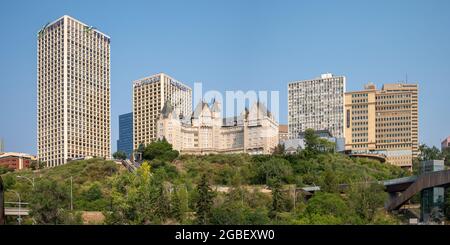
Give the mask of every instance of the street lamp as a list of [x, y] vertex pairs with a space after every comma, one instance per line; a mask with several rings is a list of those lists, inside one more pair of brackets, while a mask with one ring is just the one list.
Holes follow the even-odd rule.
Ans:
[[15, 177], [20, 178], [22, 178], [27, 180], [32, 184], [33, 190], [35, 185], [34, 182], [35, 184], [35, 179], [34, 177], [30, 178], [25, 176], [21, 176], [19, 175]]
[[18, 222], [20, 226], [21, 224], [21, 219], [22, 221], [21, 214], [21, 198], [19, 193], [13, 190], [10, 190], [10, 191], [15, 193], [17, 196], [19, 200], [19, 207], [18, 218]]
[[72, 212], [73, 210], [73, 178], [74, 177], [70, 176], [70, 208]]

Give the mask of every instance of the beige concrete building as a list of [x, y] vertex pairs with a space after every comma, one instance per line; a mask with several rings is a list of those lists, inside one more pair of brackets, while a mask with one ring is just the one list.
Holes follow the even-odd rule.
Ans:
[[192, 111], [192, 89], [180, 82], [163, 73], [161, 73], [134, 81], [133, 86], [133, 146], [136, 150], [140, 144], [149, 144], [157, 138], [157, 121], [166, 102], [170, 102], [174, 107], [174, 109], [178, 115], [190, 115]]
[[50, 167], [65, 164], [68, 159], [90, 156], [109, 158], [111, 154], [110, 143], [110, 38], [96, 29], [66, 15], [43, 27], [38, 33], [37, 48], [38, 52], [37, 67], [37, 129], [38, 159], [45, 162]]
[[345, 138], [345, 149], [353, 153], [362, 153], [379, 154], [384, 155], [389, 163], [406, 168], [412, 168], [412, 159], [418, 155], [418, 84], [413, 84], [399, 83], [397, 84], [385, 84], [381, 90], [377, 90], [375, 85], [371, 84], [366, 85], [364, 90], [361, 91], [349, 92], [345, 94], [345, 125], [346, 129]]
[[282, 142], [289, 139], [288, 130], [288, 125], [279, 125], [279, 142]]
[[307, 129], [322, 130], [327, 130], [335, 137], [342, 138], [344, 135], [344, 97], [346, 82], [345, 76], [336, 76], [329, 74], [323, 74], [319, 77], [311, 80], [297, 81], [288, 84], [288, 118], [289, 138], [292, 139], [298, 138], [298, 135]]
[[272, 115], [262, 103], [257, 102], [248, 111], [247, 109], [238, 116], [224, 119], [221, 116], [221, 106], [218, 101], [214, 101], [210, 104], [203, 102], [199, 103], [190, 117], [180, 117], [168, 102], [164, 107], [158, 121], [158, 139], [166, 138], [168, 142], [172, 144], [174, 149], [178, 150], [182, 154], [204, 154], [227, 153], [269, 154], [270, 154], [278, 144], [278, 124], [274, 119]]

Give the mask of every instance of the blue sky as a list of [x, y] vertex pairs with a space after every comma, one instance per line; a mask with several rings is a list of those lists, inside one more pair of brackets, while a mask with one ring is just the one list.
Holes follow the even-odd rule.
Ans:
[[450, 77], [450, 1], [416, 1], [408, 0], [386, 1], [381, 0], [373, 1], [268, 1], [258, 0], [194, 1], [83, 1], [79, 0], [39, 1], [9, 1], [0, 3], [0, 138], [4, 139], [7, 151], [36, 152], [36, 33], [44, 24], [67, 14], [97, 28], [111, 37], [111, 79], [112, 149], [115, 150], [118, 133], [118, 115], [131, 111], [132, 85], [133, 80], [160, 72], [164, 72], [191, 86], [198, 81], [203, 82], [203, 90], [280, 90], [280, 122], [287, 123], [287, 82], [313, 78], [327, 72], [347, 76], [347, 91], [357, 90], [370, 80], [378, 85], [405, 80], [406, 73], [410, 82], [420, 82], [420, 141], [430, 145], [439, 145], [441, 140], [450, 134], [450, 111], [449, 107]]

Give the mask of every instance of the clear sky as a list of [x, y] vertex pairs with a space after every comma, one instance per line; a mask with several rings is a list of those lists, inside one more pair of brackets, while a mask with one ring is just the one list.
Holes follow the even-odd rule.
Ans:
[[164, 72], [191, 86], [198, 81], [203, 82], [203, 90], [280, 90], [280, 123], [287, 123], [287, 82], [315, 78], [322, 73], [329, 72], [347, 77], [347, 91], [357, 90], [370, 80], [378, 85], [405, 80], [406, 73], [410, 82], [420, 82], [420, 141], [429, 145], [440, 145], [441, 140], [450, 134], [450, 1], [416, 1], [410, 0], [342, 1], [265, 1], [261, 0], [219, 1], [210, 0], [200, 1], [191, 0], [169, 1], [83, 1], [79, 0], [37, 1], [8, 0], [0, 3], [0, 138], [4, 139], [7, 151], [36, 153], [36, 54], [37, 32], [44, 24], [67, 14], [111, 36], [111, 84], [112, 148], [115, 152], [118, 133], [118, 115], [131, 111], [132, 85], [133, 80], [160, 72]]

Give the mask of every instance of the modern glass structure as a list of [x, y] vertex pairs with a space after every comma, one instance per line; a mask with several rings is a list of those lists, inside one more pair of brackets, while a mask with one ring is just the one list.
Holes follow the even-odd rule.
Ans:
[[[427, 223], [431, 221], [440, 216], [442, 217], [444, 216], [443, 212], [444, 208], [444, 191], [445, 191], [444, 187], [434, 187], [421, 191], [421, 221]], [[432, 160], [430, 161], [425, 161], [421, 162], [421, 174], [423, 174], [436, 171], [440, 171], [444, 170], [444, 160]]]
[[131, 111], [130, 113], [119, 115], [119, 138], [117, 141], [117, 151], [121, 151], [126, 153], [128, 158], [130, 157], [133, 151], [133, 114]]

